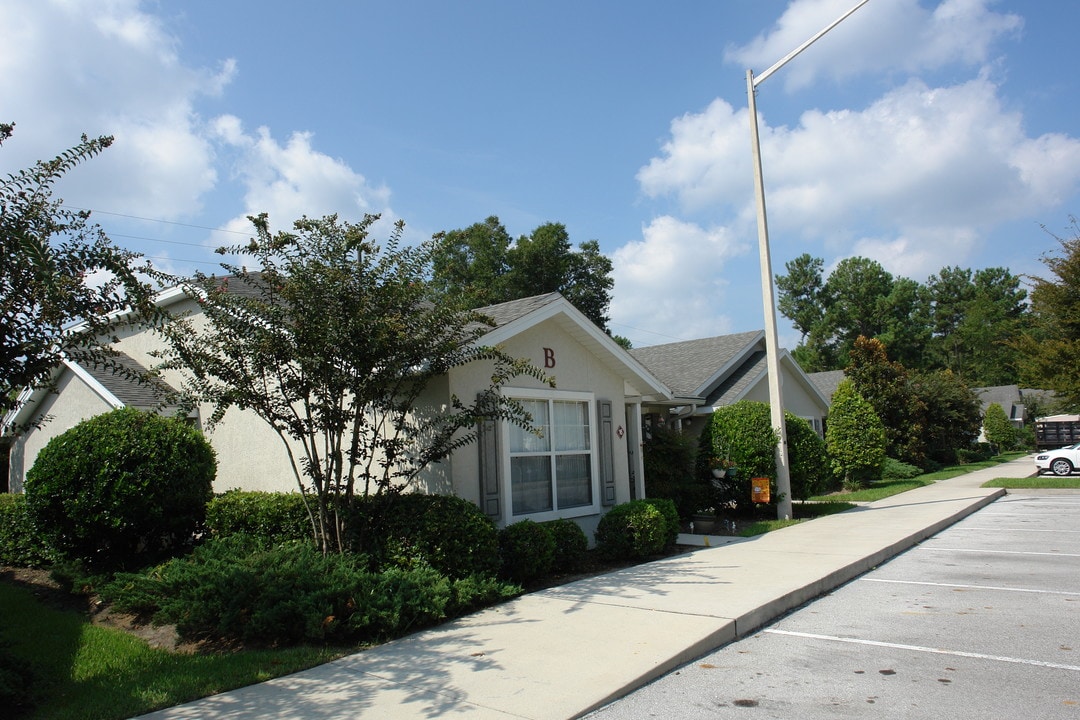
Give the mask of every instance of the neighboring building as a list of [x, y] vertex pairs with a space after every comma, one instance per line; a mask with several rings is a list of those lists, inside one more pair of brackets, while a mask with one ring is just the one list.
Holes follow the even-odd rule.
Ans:
[[828, 400], [831, 406], [831, 399], [839, 385], [846, 376], [845, 371], [840, 370], [809, 373], [808, 375], [809, 379], [818, 389], [821, 394]]
[[[526, 518], [541, 521], [561, 517], [575, 519], [589, 535], [608, 506], [645, 496], [640, 434], [643, 406], [657, 407], [672, 402], [671, 392], [661, 381], [556, 292], [481, 309], [496, 325], [477, 344], [502, 346], [513, 357], [530, 359], [556, 379], [557, 390], [529, 378], [516, 378], [503, 392], [524, 402], [538, 423], [548, 426], [543, 439], [504, 423], [486, 427], [479, 442], [432, 466], [424, 477], [422, 491], [457, 495], [478, 505], [501, 526]], [[36, 421], [49, 414], [51, 420], [13, 440], [9, 478], [12, 491], [21, 490], [23, 476], [47, 441], [82, 420], [123, 405], [150, 408], [158, 402], [153, 396], [136, 398], [117, 378], [103, 379], [71, 362], [57, 370], [56, 392], [29, 393], [16, 415], [19, 422]], [[208, 437], [219, 458], [215, 492], [231, 489], [290, 491], [298, 489], [279, 436], [251, 412], [232, 409]], [[436, 410], [447, 405], [451, 396], [473, 397], [488, 384], [491, 369], [482, 362], [455, 369], [431, 385], [424, 404]], [[156, 361], [151, 352], [162, 347], [159, 335], [134, 326], [115, 345], [133, 366], [151, 367]], [[190, 313], [197, 323], [200, 309], [184, 291], [175, 288], [161, 295], [159, 303], [174, 313]], [[164, 380], [179, 384], [177, 376], [166, 373]], [[191, 420], [200, 424], [198, 411]]]
[[[666, 404], [646, 408], [658, 421], [678, 426], [686, 433], [697, 436], [714, 410], [746, 399], [769, 403], [769, 382], [766, 364], [765, 331], [755, 331], [632, 349], [631, 354], [654, 373], [674, 394], [676, 398]], [[781, 350], [779, 361], [785, 410], [808, 421], [819, 434], [824, 433], [824, 421], [828, 414], [829, 400], [813, 382], [786, 350]], [[683, 401], [678, 407], [671, 408], [670, 403]]]
[[[972, 389], [978, 396], [981, 404], [980, 413], [983, 418], [991, 404], [997, 404], [1002, 408], [1014, 427], [1022, 428], [1024, 424], [1026, 413], [1023, 391], [1016, 385], [1007, 385]], [[979, 442], [985, 442], [985, 436], [980, 432]]]

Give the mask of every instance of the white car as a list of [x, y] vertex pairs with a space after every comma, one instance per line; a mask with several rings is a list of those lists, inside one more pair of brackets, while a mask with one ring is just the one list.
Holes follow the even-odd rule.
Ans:
[[1069, 476], [1075, 469], [1080, 468], [1080, 443], [1058, 449], [1040, 452], [1036, 455], [1035, 462], [1038, 474], [1048, 471], [1060, 476]]

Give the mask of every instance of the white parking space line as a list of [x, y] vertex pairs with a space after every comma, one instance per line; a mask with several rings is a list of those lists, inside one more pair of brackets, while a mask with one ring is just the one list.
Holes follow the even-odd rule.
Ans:
[[1041, 661], [990, 655], [975, 653], [901, 644], [824, 635], [774, 629], [767, 629], [762, 632], [773, 634], [844, 643], [913, 651], [934, 654], [987, 660], [1080, 672], [1080, 666], [1068, 665]]
[[1072, 557], [1080, 557], [1080, 554], [1071, 553], [1049, 552], [1017, 551], [980, 549], [952, 548], [934, 547], [922, 545], [917, 548], [918, 550], [929, 551], [939, 551], [988, 554], [1009, 554], [1014, 555], [1037, 556]]
[[917, 581], [897, 580], [870, 578], [862, 578], [868, 582], [931, 586], [938, 587], [970, 589], [1015, 592], [1062, 595], [1073, 596], [1080, 596], [1080, 592], [1059, 591], [1025, 588], [1016, 588], [962, 584], [941, 583]]
[[974, 531], [982, 531], [995, 533], [1006, 532], [1019, 532], [1042, 533], [1065, 534], [1080, 534], [1080, 530], [1066, 530], [1044, 529], [1014, 528], [1010, 527], [1006, 528], [1001, 528], [959, 527], [951, 527], [949, 531], [957, 530]]

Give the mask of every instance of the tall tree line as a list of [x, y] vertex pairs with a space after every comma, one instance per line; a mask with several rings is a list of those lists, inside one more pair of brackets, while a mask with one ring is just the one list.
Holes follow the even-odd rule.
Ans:
[[438, 248], [433, 259], [431, 286], [435, 299], [476, 308], [554, 291], [562, 293], [573, 305], [606, 332], [613, 284], [611, 260], [601, 253], [598, 240], [581, 242], [576, 251], [572, 246], [565, 225], [553, 222], [540, 225], [530, 234], [513, 239], [497, 216], [492, 216], [466, 228], [445, 232], [438, 240]]
[[895, 277], [874, 260], [856, 256], [841, 261], [826, 279], [823, 274], [824, 261], [805, 253], [786, 264], [787, 274], [776, 276], [780, 310], [801, 334], [800, 344], [793, 353], [806, 371], [841, 370], [849, 365], [852, 350], [858, 337], [875, 338], [887, 347], [890, 359], [918, 371], [949, 370], [971, 386], [987, 386], [1017, 383], [1020, 379], [1018, 339], [1030, 330], [1032, 320], [1020, 278], [1001, 266], [976, 270], [950, 266], [929, 277], [924, 285], [905, 277]]

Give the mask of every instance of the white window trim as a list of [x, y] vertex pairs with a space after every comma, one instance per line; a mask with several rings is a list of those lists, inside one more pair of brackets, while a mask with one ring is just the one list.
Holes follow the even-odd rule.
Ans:
[[502, 488], [503, 516], [508, 524], [528, 519], [538, 523], [556, 519], [581, 517], [599, 514], [601, 510], [600, 498], [598, 416], [595, 394], [591, 392], [521, 388], [502, 388], [502, 394], [509, 398], [527, 400], [567, 400], [587, 403], [590, 426], [590, 441], [589, 446], [592, 504], [565, 509], [516, 515], [513, 512], [513, 491], [511, 477], [510, 423], [500, 422], [500, 447], [504, 448], [499, 459], [501, 470], [500, 474], [506, 485]]

